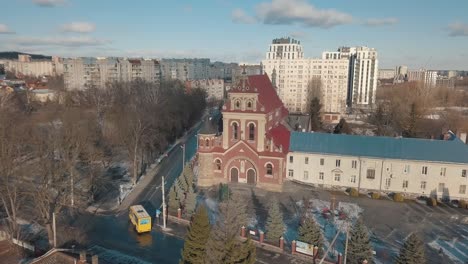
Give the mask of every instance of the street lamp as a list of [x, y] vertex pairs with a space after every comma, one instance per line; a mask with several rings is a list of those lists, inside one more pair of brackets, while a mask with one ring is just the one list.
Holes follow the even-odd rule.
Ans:
[[182, 162], [182, 170], [184, 169], [185, 165], [185, 144], [183, 144], [179, 147], [181, 147], [183, 151]]

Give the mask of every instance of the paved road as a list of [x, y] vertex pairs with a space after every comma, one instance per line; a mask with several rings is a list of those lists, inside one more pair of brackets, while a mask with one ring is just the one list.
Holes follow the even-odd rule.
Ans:
[[[90, 215], [92, 214], [81, 215], [79, 221], [90, 229], [88, 232], [90, 248], [100, 255], [104, 259], [112, 259], [112, 263], [118, 264], [123, 263], [153, 263], [178, 263], [180, 252], [183, 246], [183, 240], [154, 231], [147, 234], [138, 235], [133, 229], [129, 222], [126, 210], [122, 210], [114, 215]], [[182, 162], [183, 150], [178, 143], [163, 161], [159, 164], [159, 168], [157, 173], [147, 185], [143, 187], [143, 191], [133, 200], [133, 204], [142, 204], [151, 215], [155, 214], [156, 209], [161, 207], [162, 199], [161, 176], [166, 176], [166, 190], [171, 186], [177, 177], [183, 171]], [[196, 137], [198, 131], [196, 128], [187, 138], [185, 145], [185, 156], [187, 162], [195, 155], [197, 142]], [[132, 256], [138, 259], [132, 259]]]

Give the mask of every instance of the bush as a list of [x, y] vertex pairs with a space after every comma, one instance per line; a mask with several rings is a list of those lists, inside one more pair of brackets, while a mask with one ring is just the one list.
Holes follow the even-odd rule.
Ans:
[[430, 206], [437, 206], [437, 200], [434, 198], [432, 197], [427, 199], [427, 204]]
[[377, 192], [373, 192], [371, 195], [372, 199], [380, 199], [381, 195], [381, 194]]
[[403, 202], [404, 200], [404, 196], [400, 193], [395, 193], [393, 197], [393, 200], [396, 202]]
[[459, 208], [468, 209], [468, 202], [465, 200], [460, 200], [459, 203]]
[[356, 188], [351, 188], [349, 194], [350, 192], [350, 196], [355, 197], [359, 197], [359, 193]]

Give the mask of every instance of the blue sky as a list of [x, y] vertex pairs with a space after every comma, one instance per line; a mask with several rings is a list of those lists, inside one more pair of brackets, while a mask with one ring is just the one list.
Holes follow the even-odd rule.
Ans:
[[257, 63], [263, 58], [272, 39], [283, 36], [292, 36], [302, 41], [306, 57], [319, 57], [322, 51], [335, 50], [341, 45], [364, 45], [378, 49], [381, 69], [403, 64], [415, 68], [468, 70], [468, 0], [399, 0], [387, 1], [365, 0], [192, 0], [136, 0], [132, 1], [114, 0], [15, 0], [2, 2], [0, 21], [0, 51], [13, 50], [71, 57], [75, 56], [180, 57], [208, 57], [214, 60]]

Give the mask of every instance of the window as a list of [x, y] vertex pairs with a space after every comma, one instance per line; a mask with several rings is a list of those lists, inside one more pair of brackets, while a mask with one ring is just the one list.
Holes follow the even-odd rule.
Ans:
[[293, 177], [294, 175], [294, 171], [292, 170], [288, 170], [288, 175], [289, 177]]
[[467, 177], [467, 170], [465, 169], [463, 169], [461, 175], [463, 177]]
[[267, 164], [266, 167], [266, 174], [268, 175], [272, 175], [272, 171], [273, 169], [272, 164]]
[[375, 179], [375, 169], [367, 169], [367, 173], [366, 178], [371, 179]]
[[391, 178], [386, 178], [385, 185], [386, 188], [389, 188], [391, 184]]
[[439, 183], [438, 188], [438, 192], [443, 192], [445, 188], [445, 184], [443, 183]]
[[352, 162], [352, 168], [355, 169], [357, 168], [357, 162], [358, 161], [354, 160]]
[[293, 156], [290, 156], [289, 158], [289, 162], [292, 163], [293, 163]]
[[322, 165], [323, 167], [324, 163], [324, 159], [322, 157], [320, 160], [320, 165]]
[[236, 101], [235, 104], [235, 109], [240, 109], [240, 101]]
[[407, 174], [410, 172], [410, 165], [405, 165], [404, 169], [404, 173]]
[[254, 140], [255, 138], [255, 126], [252, 122], [250, 125], [249, 123], [249, 140]]
[[428, 166], [423, 166], [422, 169], [422, 173], [423, 175], [427, 175], [428, 168], [426, 167]]
[[209, 143], [210, 143], [209, 139], [206, 139], [205, 141], [206, 147], [209, 147]]
[[238, 139], [238, 125], [237, 123], [233, 123], [233, 139], [236, 140]]
[[421, 181], [421, 189], [424, 190], [426, 189], [426, 181]]
[[247, 108], [250, 109], [252, 108], [252, 102], [249, 101], [247, 104]]
[[465, 194], [466, 192], [466, 185], [460, 185], [459, 190], [459, 194]]
[[215, 162], [216, 168], [216, 170], [219, 170], [217, 171], [221, 170], [221, 160], [217, 159]]
[[304, 175], [303, 178], [304, 180], [308, 180], [308, 171], [304, 171]]
[[350, 179], [351, 184], [352, 183], [355, 183], [356, 181], [356, 175], [352, 175]]
[[337, 173], [336, 173], [334, 177], [334, 180], [339, 182], [341, 177], [341, 174]]
[[309, 158], [307, 157], [305, 157], [305, 164], [309, 164]]
[[440, 176], [441, 175], [442, 176], [446, 176], [446, 168], [441, 168]]
[[324, 173], [322, 172], [319, 173], [319, 178], [320, 180], [324, 180]]
[[408, 181], [406, 180], [403, 181], [403, 186], [401, 187], [405, 188], [408, 188]]
[[342, 160], [337, 159], [336, 162], [336, 167], [340, 167], [341, 161]]

